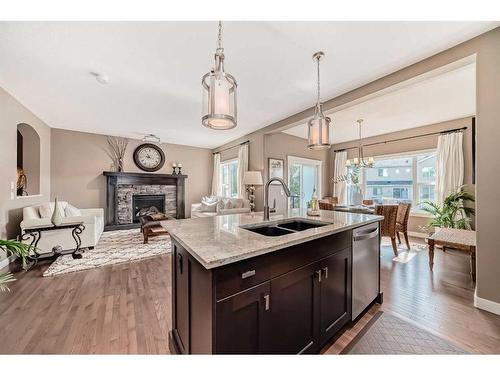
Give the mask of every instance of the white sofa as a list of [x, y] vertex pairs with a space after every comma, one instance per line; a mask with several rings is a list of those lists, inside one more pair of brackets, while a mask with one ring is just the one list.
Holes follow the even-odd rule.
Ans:
[[215, 204], [215, 206], [211, 209], [207, 209], [207, 206], [202, 203], [196, 203], [191, 205], [191, 218], [209, 217], [213, 216], [233, 214], [249, 213], [251, 211], [250, 207], [250, 203], [248, 199], [238, 198], [232, 198], [218, 197], [212, 196], [210, 197], [203, 197], [202, 201]]
[[[78, 209], [63, 201], [58, 202], [63, 218], [63, 223], [68, 223], [78, 221], [82, 221], [85, 228], [80, 237], [82, 242], [80, 248], [92, 248], [97, 244], [104, 229], [104, 211], [102, 208], [86, 209]], [[71, 229], [61, 229], [59, 230], [43, 231], [40, 240], [37, 245], [37, 252], [42, 253], [51, 252], [53, 247], [59, 245], [65, 250], [70, 250], [76, 247], [75, 241], [72, 236]], [[23, 220], [21, 223], [21, 230], [23, 234], [26, 229], [49, 225], [51, 225], [51, 216], [47, 217], [47, 213], [53, 212], [54, 206], [54, 201], [50, 203], [27, 207], [23, 208]], [[31, 242], [29, 238], [23, 241], [29, 244]], [[40, 209], [43, 205], [42, 215]]]

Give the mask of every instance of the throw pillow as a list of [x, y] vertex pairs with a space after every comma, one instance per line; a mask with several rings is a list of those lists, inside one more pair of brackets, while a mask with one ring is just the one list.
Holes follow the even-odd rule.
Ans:
[[64, 213], [66, 217], [82, 216], [81, 211], [77, 208], [69, 204], [65, 207]]
[[41, 218], [51, 218], [53, 210], [53, 205], [52, 205], [49, 203], [44, 203], [39, 206], [39, 214]]
[[217, 201], [213, 202], [214, 203], [209, 203], [202, 201], [200, 211], [203, 212], [216, 212], [217, 207], [218, 203]]
[[223, 199], [224, 209], [231, 209], [233, 208], [233, 204], [232, 199], [228, 199], [230, 198], [227, 199]]
[[203, 196], [201, 202], [204, 203], [210, 204], [218, 202], [218, 198], [215, 196]]
[[232, 208], [236, 209], [243, 208], [244, 204], [242, 199], [233, 199], [232, 202]]

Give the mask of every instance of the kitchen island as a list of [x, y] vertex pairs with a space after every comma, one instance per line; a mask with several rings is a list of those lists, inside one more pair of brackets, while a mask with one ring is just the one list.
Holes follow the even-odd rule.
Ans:
[[[257, 213], [168, 221], [161, 224], [170, 232], [172, 243], [172, 329], [169, 335], [170, 350], [174, 353], [190, 354], [263, 353], [317, 353], [346, 324], [358, 316], [360, 311], [376, 300], [381, 301], [379, 274], [379, 226], [380, 216], [327, 211], [321, 211], [321, 216], [310, 217], [296, 209], [282, 215], [272, 215], [269, 221], [264, 221], [262, 213]], [[356, 257], [361, 261], [368, 256], [352, 251], [367, 241], [371, 241], [371, 263], [364, 262], [356, 274]], [[353, 291], [358, 291], [359, 298], [353, 296]]]

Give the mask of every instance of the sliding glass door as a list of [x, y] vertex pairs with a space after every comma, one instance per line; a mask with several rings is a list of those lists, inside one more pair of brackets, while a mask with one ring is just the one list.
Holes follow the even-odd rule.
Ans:
[[301, 158], [290, 156], [288, 158], [288, 182], [291, 193], [290, 206], [292, 208], [307, 208], [307, 202], [311, 200], [314, 188], [316, 189], [318, 197], [321, 198], [321, 173], [322, 161], [311, 159]]

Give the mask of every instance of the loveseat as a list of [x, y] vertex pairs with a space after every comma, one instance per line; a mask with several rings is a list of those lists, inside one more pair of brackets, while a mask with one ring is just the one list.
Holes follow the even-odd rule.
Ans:
[[250, 203], [248, 199], [238, 198], [231, 198], [212, 196], [202, 197], [202, 202], [192, 204], [191, 209], [191, 218], [209, 217], [213, 216], [233, 214], [250, 213]]

